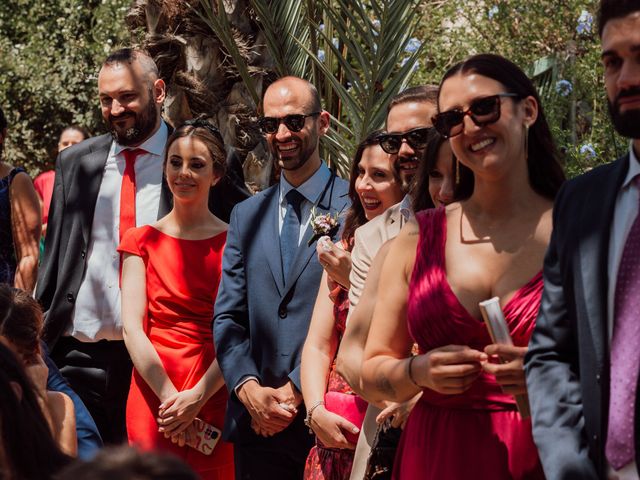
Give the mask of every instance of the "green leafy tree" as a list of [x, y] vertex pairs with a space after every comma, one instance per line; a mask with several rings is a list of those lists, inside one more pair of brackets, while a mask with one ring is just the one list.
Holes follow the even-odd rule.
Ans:
[[95, 134], [104, 132], [97, 99], [97, 74], [100, 64], [115, 45], [130, 37], [123, 20], [129, 6], [129, 0], [56, 0], [49, 2], [30, 0], [9, 0], [0, 3], [0, 102], [10, 124], [6, 153], [8, 161], [27, 167], [34, 175], [40, 170], [49, 169], [55, 156], [57, 139], [62, 129], [69, 124], [80, 124]]

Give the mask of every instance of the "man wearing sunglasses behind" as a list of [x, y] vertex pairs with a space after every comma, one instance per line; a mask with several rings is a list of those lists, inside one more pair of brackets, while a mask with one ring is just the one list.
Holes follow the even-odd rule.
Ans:
[[[329, 214], [334, 217], [348, 207], [348, 183], [334, 175], [320, 159], [319, 140], [329, 129], [329, 114], [322, 110], [317, 90], [308, 81], [295, 77], [286, 77], [276, 81], [266, 89], [263, 101], [264, 114], [259, 123], [270, 151], [282, 172], [278, 184], [237, 205], [231, 216], [223, 262], [222, 278], [215, 307], [214, 329], [217, 357], [227, 385], [231, 393], [225, 418], [224, 437], [235, 444], [236, 479], [302, 479], [305, 460], [313, 442], [313, 437], [303, 423], [307, 414], [302, 401], [300, 378], [300, 358], [322, 274], [314, 243], [308, 245], [313, 233], [310, 224], [312, 210], [318, 215]], [[337, 240], [337, 230], [332, 237]]]
[[[352, 388], [360, 393], [360, 366], [376, 298], [367, 298], [361, 309], [357, 309], [369, 271], [378, 251], [385, 242], [397, 236], [405, 222], [413, 216], [409, 193], [426, 145], [432, 117], [436, 112], [437, 87], [429, 85], [409, 88], [395, 96], [389, 104], [386, 125], [387, 133], [380, 137], [380, 146], [388, 153], [396, 157], [394, 164], [406, 195], [403, 201], [356, 230], [354, 247], [351, 254], [352, 264], [349, 293], [350, 307], [346, 330], [337, 357], [339, 373], [348, 381]], [[371, 444], [376, 431], [376, 417], [382, 410], [370, 404], [358, 443], [351, 475], [351, 479], [362, 479]], [[396, 412], [390, 415], [394, 427], [400, 426], [408, 414], [409, 408], [390, 406]], [[400, 429], [391, 429], [384, 439], [386, 446], [397, 446]]]

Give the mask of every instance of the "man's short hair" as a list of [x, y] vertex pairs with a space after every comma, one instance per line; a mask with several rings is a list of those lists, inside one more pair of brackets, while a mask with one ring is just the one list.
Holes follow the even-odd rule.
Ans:
[[640, 11], [640, 0], [601, 0], [598, 15], [598, 33], [601, 38], [606, 23], [610, 20], [624, 17], [634, 12]]
[[293, 76], [285, 76], [277, 79], [273, 82], [264, 90], [261, 103], [259, 107], [259, 111], [263, 112], [264, 97], [269, 89], [273, 86], [285, 81], [298, 81], [305, 84], [308, 91], [309, 97], [310, 102], [308, 106], [312, 112], [318, 112], [322, 111], [322, 108], [320, 95], [316, 87], [312, 83], [305, 79], [299, 77]]
[[134, 61], [138, 61], [142, 67], [147, 77], [147, 79], [152, 80], [159, 78], [159, 71], [155, 63], [148, 53], [142, 50], [131, 48], [122, 48], [111, 53], [103, 63], [103, 67], [126, 63], [131, 65]]
[[402, 91], [393, 97], [387, 107], [387, 113], [395, 106], [406, 103], [431, 103], [435, 105], [437, 103], [438, 91], [438, 86], [434, 85], [423, 85], [421, 86], [411, 87]]

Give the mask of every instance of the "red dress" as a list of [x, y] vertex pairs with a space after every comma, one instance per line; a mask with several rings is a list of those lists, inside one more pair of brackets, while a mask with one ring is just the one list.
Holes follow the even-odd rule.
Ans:
[[[519, 479], [545, 479], [531, 433], [531, 420], [523, 420], [517, 412], [513, 396], [503, 393], [492, 375], [483, 373], [464, 394], [446, 395], [427, 389], [410, 415], [398, 449], [393, 474], [394, 480], [457, 480], [480, 479], [504, 480]], [[471, 316], [460, 303], [448, 284], [445, 268], [446, 218], [445, 210], [441, 208], [418, 213], [417, 217], [420, 233], [415, 264], [410, 283], [407, 315], [409, 332], [422, 353], [450, 344], [465, 345], [481, 351], [492, 341], [483, 322]], [[504, 307], [504, 314], [515, 345], [526, 346], [532, 332], [540, 302], [543, 284], [541, 271], [518, 291]]]
[[[194, 387], [215, 358], [211, 326], [214, 304], [220, 280], [222, 254], [226, 240], [226, 232], [204, 240], [186, 240], [169, 236], [150, 226], [144, 226], [126, 231], [118, 251], [134, 254], [142, 258], [146, 268], [147, 299], [148, 305], [145, 330], [160, 358], [167, 374], [179, 391]], [[157, 450], [170, 452], [187, 462], [203, 479], [225, 480], [234, 478], [233, 449], [231, 444], [219, 441], [211, 455], [207, 456], [188, 446], [179, 447], [159, 433], [156, 419], [160, 401], [134, 368], [127, 404], [126, 419], [129, 442], [144, 450]], [[203, 407], [197, 417], [222, 430], [228, 394], [226, 388], [221, 388]]]

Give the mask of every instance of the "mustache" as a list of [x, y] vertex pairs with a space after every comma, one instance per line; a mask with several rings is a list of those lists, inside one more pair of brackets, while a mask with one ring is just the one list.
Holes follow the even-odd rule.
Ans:
[[622, 98], [636, 96], [640, 96], [640, 87], [636, 86], [626, 89], [621, 91], [616, 97], [614, 102], [616, 106], [619, 104], [619, 100]]
[[109, 122], [113, 122], [119, 120], [126, 119], [130, 117], [135, 118], [135, 114], [131, 112], [127, 112], [117, 116], [114, 116], [110, 114], [108, 118]]

